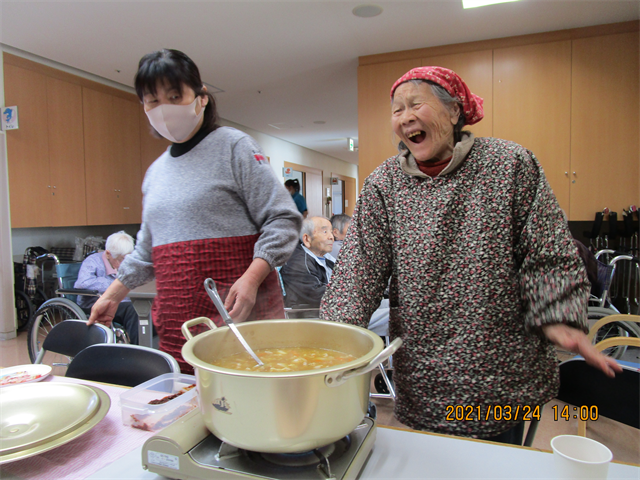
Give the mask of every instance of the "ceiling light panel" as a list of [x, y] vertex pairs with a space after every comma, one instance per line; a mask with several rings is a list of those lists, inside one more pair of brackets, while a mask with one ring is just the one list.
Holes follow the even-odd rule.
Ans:
[[463, 8], [467, 9], [496, 4], [518, 1], [519, 0], [462, 0]]

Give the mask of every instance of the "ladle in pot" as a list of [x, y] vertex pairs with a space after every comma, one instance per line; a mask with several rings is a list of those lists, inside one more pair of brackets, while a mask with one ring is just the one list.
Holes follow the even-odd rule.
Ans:
[[204, 285], [206, 291], [216, 307], [225, 323], [226, 323], [246, 350], [257, 363], [259, 366], [263, 366], [263, 363], [251, 348], [240, 333], [226, 309], [219, 295], [214, 281], [210, 278], [205, 280]]

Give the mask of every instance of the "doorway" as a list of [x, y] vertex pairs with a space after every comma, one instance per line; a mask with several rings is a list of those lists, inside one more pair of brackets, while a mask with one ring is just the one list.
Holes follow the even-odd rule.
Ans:
[[332, 178], [332, 188], [331, 192], [332, 210], [332, 215], [343, 214], [344, 212], [344, 181], [340, 179], [336, 178]]
[[322, 170], [304, 166], [288, 162], [284, 162], [284, 168], [288, 167], [292, 168], [292, 176], [287, 178], [297, 178], [300, 183], [301, 189], [301, 193], [305, 198], [307, 204], [308, 216], [323, 216], [323, 206], [322, 183], [323, 174]]
[[[330, 177], [334, 180], [331, 181], [332, 204], [332, 214], [343, 213], [353, 217], [356, 200], [356, 179], [354, 178], [332, 172]], [[338, 183], [333, 183], [337, 180]]]

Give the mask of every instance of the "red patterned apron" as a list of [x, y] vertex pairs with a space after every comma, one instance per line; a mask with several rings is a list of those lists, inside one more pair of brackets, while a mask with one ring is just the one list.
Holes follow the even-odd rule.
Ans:
[[[254, 246], [260, 234], [247, 236], [198, 240], [175, 243], [154, 247], [152, 253], [152, 257], [155, 270], [157, 295], [153, 303], [152, 313], [153, 323], [160, 339], [160, 350], [167, 352], [177, 360], [183, 373], [193, 373], [193, 368], [182, 359], [181, 350], [186, 341], [181, 331], [181, 326], [185, 321], [202, 316], [212, 319], [216, 325], [223, 326], [224, 322], [206, 292], [203, 285], [206, 278], [212, 277], [223, 301], [234, 283], [246, 270], [253, 261]], [[247, 320], [275, 319], [284, 318], [284, 309], [282, 292], [277, 279], [277, 272], [273, 270], [258, 289], [256, 303]]]

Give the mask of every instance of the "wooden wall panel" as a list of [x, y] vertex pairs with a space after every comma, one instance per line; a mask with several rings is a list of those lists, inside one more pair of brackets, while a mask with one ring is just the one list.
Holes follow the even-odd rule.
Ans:
[[414, 60], [363, 66], [358, 67], [358, 177], [359, 185], [357, 189], [361, 190], [365, 179], [373, 170], [387, 159], [397, 153], [398, 140], [393, 133], [391, 125], [390, 90], [394, 82], [410, 69], [421, 66], [419, 58]]
[[120, 129], [116, 134], [119, 138], [120, 146], [119, 150], [120, 156], [118, 189], [119, 189], [124, 224], [141, 223], [142, 219], [142, 194], [141, 190], [142, 180], [141, 153], [141, 136], [139, 120], [139, 111], [142, 107], [138, 101], [133, 102], [117, 98], [115, 100], [118, 116], [121, 116], [119, 123]]
[[83, 104], [85, 151], [87, 219], [90, 225], [133, 223], [140, 223], [141, 199], [140, 187], [141, 183], [140, 148], [139, 104], [84, 87], [83, 94]]
[[494, 50], [494, 69], [493, 73], [494, 107], [493, 131], [495, 137], [513, 141], [531, 150], [536, 156], [542, 165], [548, 180], [561, 206], [568, 215], [570, 210], [569, 193], [571, 106], [571, 40], [499, 49]]
[[49, 155], [46, 89], [46, 77], [42, 74], [11, 65], [4, 64], [5, 106], [18, 106], [19, 129], [6, 131], [11, 215], [12, 228], [36, 227], [49, 226], [51, 211], [51, 186], [49, 180]]
[[606, 207], [617, 212], [620, 219], [623, 207], [628, 209], [631, 204], [640, 205], [639, 84], [639, 32], [633, 32], [586, 39], [573, 40], [572, 101], [571, 148], [572, 176], [571, 203], [571, 220], [593, 220], [595, 213]]
[[454, 71], [463, 79], [473, 93], [483, 98], [484, 119], [474, 125], [468, 126], [464, 129], [473, 132], [476, 137], [491, 137], [493, 132], [493, 89], [492, 80], [493, 50], [481, 50], [481, 51], [435, 56], [422, 58], [422, 66], [440, 66]]
[[83, 123], [82, 100], [82, 89], [79, 85], [48, 77], [46, 82], [49, 146], [50, 177], [52, 189], [52, 212], [50, 225], [55, 226], [87, 225], [86, 210]]

